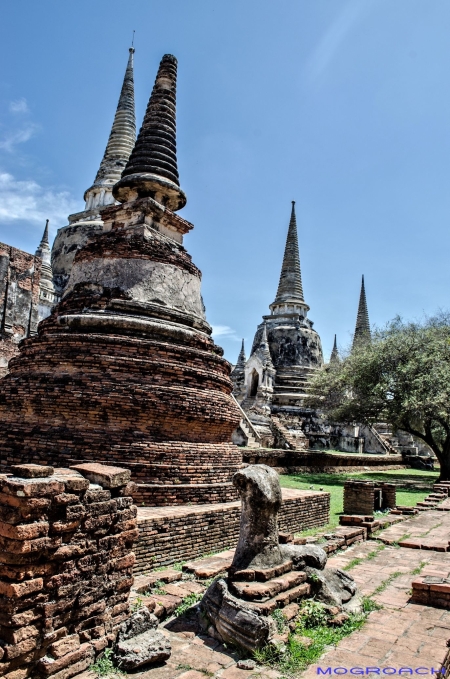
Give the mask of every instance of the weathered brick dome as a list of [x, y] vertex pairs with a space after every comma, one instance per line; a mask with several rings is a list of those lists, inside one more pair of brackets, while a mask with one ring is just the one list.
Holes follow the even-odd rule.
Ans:
[[[227, 501], [237, 497], [230, 480], [242, 461], [239, 449], [231, 443], [231, 434], [241, 417], [231, 394], [230, 365], [222, 356], [222, 350], [213, 343], [200, 292], [201, 274], [182, 245], [183, 237], [193, 226], [169, 209], [183, 194], [164, 174], [160, 153], [144, 139], [142, 130], [116, 193], [124, 204], [107, 207], [101, 212], [105, 228], [76, 253], [65, 295], [50, 317], [39, 325], [39, 336], [24, 341], [19, 357], [10, 362], [10, 373], [0, 384], [0, 450], [2, 470], [15, 462], [43, 462], [65, 465], [79, 461], [113, 462], [129, 468], [137, 484], [136, 499], [151, 505]], [[163, 58], [150, 101], [154, 103], [160, 81], [170, 90], [176, 76], [176, 59]], [[174, 114], [169, 106], [150, 107], [153, 131], [163, 134]], [[148, 167], [159, 170], [149, 180]]]

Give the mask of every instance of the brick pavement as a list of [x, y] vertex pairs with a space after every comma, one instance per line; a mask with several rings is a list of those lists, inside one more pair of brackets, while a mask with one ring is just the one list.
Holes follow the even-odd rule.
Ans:
[[[409, 603], [413, 572], [419, 569], [422, 575], [442, 574], [450, 569], [450, 555], [446, 553], [417, 550], [387, 545], [379, 551], [381, 544], [371, 540], [330, 558], [327, 565], [331, 567], [343, 568], [356, 559], [363, 560], [348, 571], [354, 578], [363, 595], [373, 595], [373, 599], [383, 606], [382, 610], [372, 612], [363, 628], [343, 640], [333, 649], [325, 653], [318, 662], [299, 675], [304, 679], [317, 677], [317, 668], [356, 667], [390, 667], [399, 669], [403, 667], [417, 668], [422, 667], [438, 669], [446, 651], [445, 642], [450, 636], [450, 612]], [[425, 513], [416, 518], [422, 520]], [[375, 552], [372, 558], [366, 558]], [[436, 512], [425, 512], [430, 515]]]
[[[317, 669], [362, 667], [383, 668], [417, 668], [421, 667], [438, 669], [446, 651], [446, 641], [450, 636], [450, 611], [410, 603], [411, 582], [418, 574], [435, 576], [450, 572], [450, 553], [386, 545], [379, 539], [358, 543], [328, 559], [328, 567], [341, 568], [351, 566], [348, 571], [354, 578], [362, 594], [371, 595], [384, 609], [371, 612], [363, 627], [323, 654], [320, 661], [297, 675], [303, 679], [317, 677]], [[285, 675], [265, 667], [249, 671], [236, 668], [236, 656], [212, 639], [197, 634], [193, 627], [165, 630], [170, 637], [173, 649], [172, 656], [166, 664], [132, 675], [137, 679], [204, 679], [208, 676], [214, 679], [280, 679]], [[399, 529], [402, 535], [407, 532], [417, 535], [424, 533], [442, 538], [445, 529], [450, 537], [450, 518], [447, 513], [434, 510], [424, 512], [382, 532], [379, 537], [392, 536], [392, 531]], [[94, 679], [94, 674], [86, 671], [76, 679]]]

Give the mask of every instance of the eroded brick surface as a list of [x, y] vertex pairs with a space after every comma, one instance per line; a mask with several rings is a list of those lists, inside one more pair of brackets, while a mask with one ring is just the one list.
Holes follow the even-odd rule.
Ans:
[[[0, 481], [0, 631], [2, 657], [0, 661], [0, 675], [8, 677], [70, 677], [86, 669], [96, 656], [114, 637], [118, 626], [128, 615], [128, 598], [133, 579], [132, 572], [135, 559], [132, 547], [137, 537], [136, 507], [132, 503], [132, 498], [123, 494], [123, 487], [117, 486], [110, 491], [93, 485], [75, 470], [42, 468], [41, 472], [51, 475], [32, 478], [2, 477]], [[105, 474], [112, 475], [109, 467]]]
[[40, 258], [0, 242], [0, 378], [7, 373], [9, 360], [18, 354], [18, 343], [23, 339], [36, 332], [38, 320], [38, 308], [40, 275], [42, 262]]
[[[239, 533], [240, 509], [240, 502], [235, 502], [216, 504], [205, 507], [184, 506], [163, 508], [155, 507], [138, 507], [139, 542], [136, 548], [136, 562], [135, 571], [138, 573], [152, 568], [197, 558], [204, 554], [224, 549], [236, 544]], [[280, 529], [299, 532], [308, 528], [324, 525], [328, 522], [330, 495], [324, 492], [282, 489], [283, 500], [279, 515]], [[210, 577], [216, 573], [212, 569]]]

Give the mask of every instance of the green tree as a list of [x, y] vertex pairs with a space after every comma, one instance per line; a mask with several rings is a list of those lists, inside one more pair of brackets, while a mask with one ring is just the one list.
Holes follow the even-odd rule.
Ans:
[[450, 316], [442, 314], [438, 317], [426, 319], [423, 323], [408, 323], [399, 318], [391, 322], [383, 329], [375, 332], [371, 341], [361, 342], [343, 360], [322, 367], [310, 382], [306, 405], [324, 411], [328, 417], [337, 422], [358, 422], [370, 424], [379, 421], [386, 421], [395, 428], [404, 430], [421, 439], [430, 446], [439, 461], [441, 469], [441, 480], [450, 480]]

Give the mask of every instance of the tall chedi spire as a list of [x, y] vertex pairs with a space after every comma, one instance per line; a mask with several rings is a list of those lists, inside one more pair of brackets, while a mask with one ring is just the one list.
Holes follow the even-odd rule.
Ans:
[[51, 263], [51, 252], [49, 244], [49, 221], [47, 218], [42, 239], [34, 255], [42, 260], [41, 267], [39, 285], [38, 320], [40, 321], [49, 316], [54, 305], [58, 300], [53, 281], [53, 275]]
[[55, 286], [59, 294], [63, 293], [69, 277], [73, 261], [77, 250], [85, 244], [89, 238], [102, 231], [103, 223], [100, 214], [102, 208], [115, 203], [112, 191], [114, 184], [119, 180], [134, 146], [136, 137], [134, 90], [133, 59], [135, 50], [131, 46], [121, 91], [112, 127], [103, 157], [93, 184], [84, 192], [85, 208], [82, 212], [69, 215], [69, 225], [59, 229], [52, 248], [52, 264]]
[[[246, 367], [246, 392], [253, 392], [248, 368], [253, 358], [262, 368], [266, 360], [262, 355], [261, 344], [267, 347], [267, 352], [270, 356], [272, 368], [268, 369], [267, 376], [272, 380], [270, 369], [274, 372], [273, 389], [267, 388], [266, 406], [286, 406], [299, 405], [304, 397], [307, 380], [312, 370], [324, 364], [320, 337], [313, 327], [313, 323], [307, 316], [309, 308], [304, 299], [300, 262], [295, 205], [293, 200], [279, 283], [275, 299], [269, 306], [272, 314], [263, 316], [263, 323], [259, 324], [254, 337], [251, 354]], [[259, 415], [255, 412], [255, 427]], [[249, 412], [250, 419], [254, 416]], [[256, 410], [252, 404], [252, 411]]]
[[244, 387], [245, 381], [245, 371], [246, 359], [244, 343], [244, 339], [242, 339], [241, 350], [240, 350], [236, 364], [230, 376], [233, 383], [233, 393], [239, 404], [245, 396], [245, 391]]
[[121, 179], [114, 188], [114, 196], [121, 202], [147, 196], [151, 197], [171, 210], [180, 210], [186, 203], [186, 197], [179, 185], [176, 150], [176, 94], [177, 60], [173, 55], [163, 55], [153, 89], [138, 137]]
[[362, 275], [362, 279], [359, 302], [354, 336], [352, 345], [353, 349], [360, 343], [370, 341], [371, 337], [370, 325], [369, 320], [365, 288], [364, 275]]
[[339, 361], [339, 354], [337, 346], [337, 337], [335, 333], [334, 338], [334, 342], [332, 350], [330, 357], [330, 363], [338, 363]]
[[306, 317], [309, 307], [305, 302], [304, 298], [301, 274], [295, 207], [295, 201], [292, 201], [292, 208], [281, 271], [277, 293], [274, 301], [270, 306], [272, 314], [299, 313]]
[[86, 211], [115, 203], [112, 194], [112, 189], [114, 185], [120, 178], [135, 144], [136, 132], [134, 90], [133, 57], [135, 51], [132, 46], [129, 50], [129, 57], [121, 91], [112, 127], [103, 158], [93, 184], [83, 195], [86, 202]]
[[223, 357], [223, 350], [214, 344], [201, 296], [201, 273], [183, 246], [183, 238], [194, 226], [173, 212], [187, 201], [178, 184], [175, 131], [176, 58], [166, 55], [162, 60], [138, 140], [121, 179], [112, 190], [121, 204], [105, 206], [101, 212], [103, 230], [93, 235], [76, 254], [64, 295], [51, 316], [41, 323], [39, 336], [28, 342], [11, 367], [11, 380], [0, 380], [0, 467], [19, 453], [21, 461], [40, 461], [58, 464], [61, 458], [82, 461], [110, 461], [129, 468], [137, 484], [138, 501], [153, 505], [222, 502], [236, 499], [231, 480], [243, 458], [230, 439], [242, 416], [231, 394], [230, 365]]

